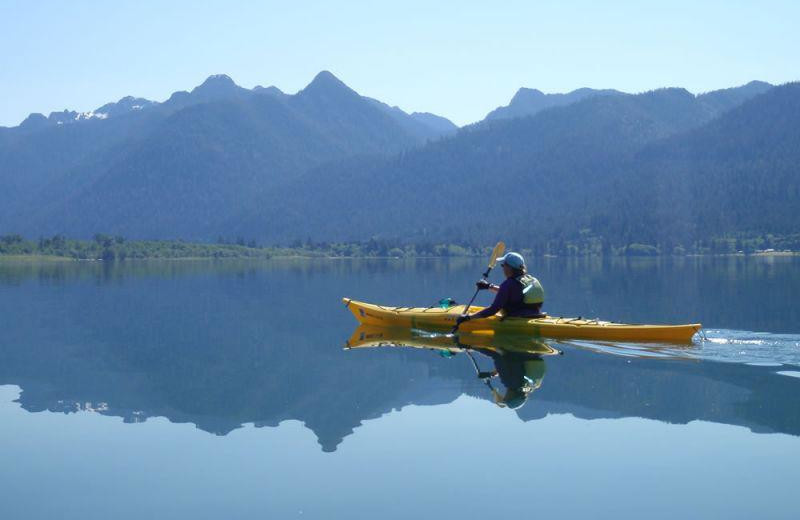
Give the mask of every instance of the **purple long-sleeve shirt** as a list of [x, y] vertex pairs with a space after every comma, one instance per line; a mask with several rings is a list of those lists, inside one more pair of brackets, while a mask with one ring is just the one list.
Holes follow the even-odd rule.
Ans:
[[540, 306], [532, 307], [527, 307], [523, 305], [523, 299], [522, 286], [519, 282], [512, 278], [507, 278], [500, 286], [493, 302], [490, 306], [472, 315], [470, 319], [477, 319], [489, 317], [494, 315], [501, 310], [506, 309], [506, 316], [525, 317], [534, 317], [540, 314]]

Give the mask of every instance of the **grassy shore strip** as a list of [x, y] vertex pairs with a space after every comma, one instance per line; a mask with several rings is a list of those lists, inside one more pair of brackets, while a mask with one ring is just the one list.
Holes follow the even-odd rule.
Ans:
[[[405, 244], [394, 241], [372, 239], [364, 242], [338, 243], [296, 243], [289, 247], [260, 247], [254, 243], [195, 243], [178, 240], [146, 241], [129, 241], [119, 236], [96, 235], [94, 240], [75, 240], [57, 236], [36, 241], [26, 239], [18, 235], [0, 236], [0, 259], [7, 261], [54, 261], [77, 260], [82, 261], [140, 259], [214, 259], [235, 258], [239, 259], [300, 258], [406, 258], [487, 256], [491, 248], [461, 244], [425, 243]], [[560, 254], [524, 249], [519, 250], [523, 255], [537, 257], [650, 256], [799, 256], [798, 251], [770, 249], [746, 251], [722, 251], [711, 249], [665, 253], [655, 247], [634, 244], [608, 251], [594, 250], [564, 250]]]
[[62, 262], [66, 261], [71, 262], [76, 260], [70, 257], [38, 254], [4, 254], [0, 253], [0, 262]]
[[385, 258], [454, 257], [486, 256], [491, 248], [472, 247], [455, 244], [401, 244], [392, 242], [371, 240], [363, 242], [343, 243], [311, 243], [299, 244], [288, 247], [260, 247], [253, 243], [220, 243], [214, 244], [186, 242], [181, 240], [163, 241], [129, 241], [121, 237], [97, 235], [94, 240], [75, 240], [57, 236], [36, 241], [28, 240], [18, 235], [0, 236], [0, 257], [9, 260], [57, 259], [85, 260], [166, 259], [251, 258], [257, 259], [280, 258]]

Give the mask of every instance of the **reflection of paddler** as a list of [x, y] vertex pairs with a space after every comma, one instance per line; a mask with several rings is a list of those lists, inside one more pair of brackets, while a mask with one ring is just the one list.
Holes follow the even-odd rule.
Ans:
[[[546, 369], [544, 360], [539, 357], [528, 356], [498, 349], [472, 348], [475, 350], [491, 358], [494, 362], [495, 370], [491, 372], [482, 372], [478, 370], [476, 362], [472, 359], [478, 372], [478, 376], [486, 382], [492, 392], [495, 403], [499, 406], [514, 409], [521, 407], [526, 402], [529, 395], [541, 386]], [[490, 382], [492, 377], [498, 377], [506, 390], [502, 395]]]

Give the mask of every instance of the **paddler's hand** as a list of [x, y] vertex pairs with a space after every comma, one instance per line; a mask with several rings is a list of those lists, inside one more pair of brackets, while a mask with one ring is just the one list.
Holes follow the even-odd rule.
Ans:
[[480, 290], [485, 290], [490, 289], [491, 285], [487, 280], [483, 279], [482, 279], [477, 282], [476, 283], [476, 287]]
[[456, 320], [456, 326], [458, 326], [462, 323], [471, 319], [471, 316], [466, 314], [461, 314]]

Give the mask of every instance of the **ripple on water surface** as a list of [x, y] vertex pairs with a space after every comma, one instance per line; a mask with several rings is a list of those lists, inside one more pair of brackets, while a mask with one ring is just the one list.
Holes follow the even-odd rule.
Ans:
[[713, 329], [706, 331], [706, 339], [697, 344], [696, 356], [703, 359], [721, 361], [763, 365], [787, 365], [800, 366], [800, 334], [776, 334], [764, 332], [757, 332]]
[[[722, 329], [709, 329], [697, 335], [691, 344], [684, 345], [653, 343], [626, 343], [594, 342], [577, 340], [556, 342], [559, 344], [592, 350], [597, 352], [622, 356], [673, 359], [692, 359], [696, 360], [739, 363], [762, 366], [800, 366], [800, 334], [780, 334]], [[791, 372], [783, 375], [794, 375], [800, 372]]]

